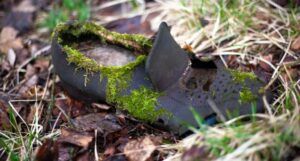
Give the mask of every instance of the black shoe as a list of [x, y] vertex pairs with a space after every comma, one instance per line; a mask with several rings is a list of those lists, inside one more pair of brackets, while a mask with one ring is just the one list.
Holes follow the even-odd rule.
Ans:
[[[261, 98], [262, 93], [259, 92], [264, 83], [260, 80], [252, 73], [241, 72], [224, 68], [223, 64], [216, 61], [203, 62], [195, 58], [189, 53], [180, 48], [171, 35], [170, 29], [165, 22], [161, 23], [159, 30], [152, 47], [152, 43], [149, 39], [139, 36], [123, 34], [108, 31], [103, 28], [87, 21], [87, 23], [73, 23], [60, 26], [57, 28], [52, 41], [52, 51], [53, 63], [56, 71], [69, 94], [76, 98], [92, 102], [95, 101], [104, 101], [113, 104], [122, 109], [126, 110], [135, 117], [142, 120], [154, 123], [158, 120], [175, 132], [183, 133], [188, 130], [187, 124], [197, 127], [198, 125], [195, 120], [195, 113], [192, 113], [191, 108], [202, 118], [206, 124], [214, 124], [219, 121], [224, 121], [232, 117], [263, 111], [263, 106]], [[100, 50], [91, 50], [96, 52], [100, 51], [104, 48], [116, 53], [118, 57], [110, 56], [107, 61], [101, 60], [103, 64], [108, 64], [105, 69], [100, 67], [92, 68], [93, 65], [100, 66], [96, 62], [79, 52], [78, 49], [83, 51], [82, 44], [88, 47], [88, 43]], [[119, 64], [109, 63], [112, 60], [126, 59], [127, 63], [114, 67]], [[75, 60], [76, 56], [83, 60], [81, 61]], [[129, 58], [121, 57], [120, 53], [125, 55]], [[71, 52], [75, 52], [70, 59]], [[126, 71], [124, 67], [131, 69]], [[124, 73], [117, 71], [121, 69]], [[110, 73], [115, 76], [109, 76]], [[87, 64], [79, 64], [83, 62]]]

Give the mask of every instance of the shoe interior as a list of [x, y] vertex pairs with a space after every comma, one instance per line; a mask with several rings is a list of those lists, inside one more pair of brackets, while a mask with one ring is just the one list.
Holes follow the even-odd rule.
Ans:
[[97, 43], [83, 42], [81, 42], [77, 50], [79, 51], [87, 57], [93, 59], [99, 64], [103, 65], [104, 66], [123, 66], [131, 62], [135, 61], [136, 57], [132, 53], [130, 50], [114, 45]]
[[87, 57], [92, 59], [96, 61], [97, 63], [102, 65], [105, 66], [123, 66], [136, 60], [136, 54], [132, 53], [134, 52], [122, 46], [112, 45], [107, 43], [103, 43], [96, 35], [85, 33], [87, 34], [82, 34], [76, 37], [72, 35], [68, 35], [64, 36], [67, 37], [63, 43], [67, 45], [71, 45], [72, 47], [73, 48], [80, 52]]

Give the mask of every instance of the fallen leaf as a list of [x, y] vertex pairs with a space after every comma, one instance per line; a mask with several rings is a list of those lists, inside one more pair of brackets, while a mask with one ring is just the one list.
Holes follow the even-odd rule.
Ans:
[[91, 154], [89, 151], [88, 151], [84, 152], [84, 153], [77, 156], [76, 157], [74, 160], [77, 161], [95, 161], [94, 157], [92, 156], [94, 156], [92, 152]]
[[118, 151], [123, 153], [126, 145], [129, 141], [129, 138], [127, 137], [121, 137], [115, 142], [118, 143], [117, 149]]
[[6, 129], [6, 130], [11, 128], [11, 124], [8, 116], [9, 106], [8, 101], [11, 99], [8, 94], [0, 92], [0, 130], [5, 129]]
[[5, 42], [13, 40], [17, 37], [18, 31], [11, 27], [4, 27], [1, 32], [0, 37], [0, 43], [5, 43]]
[[208, 161], [213, 160], [210, 156], [209, 158], [209, 153], [207, 149], [205, 147], [201, 147], [193, 146], [192, 147], [184, 152], [181, 158], [182, 161], [192, 161], [199, 160]]
[[86, 133], [73, 130], [74, 129], [61, 129], [61, 135], [59, 139], [59, 142], [65, 143], [69, 143], [75, 145], [84, 149], [88, 149], [88, 148], [90, 144], [93, 140], [94, 136], [91, 134]]
[[86, 114], [88, 112], [86, 107], [83, 102], [75, 100], [69, 97], [66, 98], [68, 99], [59, 99], [55, 101], [55, 107], [52, 112], [53, 115], [56, 116], [61, 112], [63, 112], [70, 118], [66, 118], [66, 116], [64, 115], [62, 115], [62, 120], [65, 121], [70, 121], [67, 119], [72, 118], [82, 115]]
[[[4, 71], [10, 71], [12, 68], [9, 63], [6, 59], [3, 59], [1, 62], [1, 69]], [[1, 52], [0, 51], [0, 53], [1, 53]]]
[[[264, 70], [268, 72], [272, 72], [273, 70], [273, 68], [269, 65], [266, 63], [262, 61], [259, 61], [259, 66], [264, 69]], [[269, 54], [267, 55], [263, 55], [262, 58], [267, 61], [267, 62], [272, 63], [273, 59], [273, 54]]]
[[27, 123], [33, 123], [33, 122], [36, 116], [37, 118], [38, 116], [38, 120], [40, 120], [41, 115], [42, 117], [41, 113], [43, 112], [41, 108], [38, 108], [34, 106], [35, 107], [30, 107], [29, 112], [29, 113], [26, 118]]
[[37, 72], [35, 68], [30, 64], [29, 63], [26, 67], [25, 79], [29, 79], [31, 77]]
[[113, 153], [114, 155], [116, 151], [116, 147], [114, 146], [108, 146], [105, 150], [103, 154], [103, 155], [108, 157], [113, 155]]
[[[55, 107], [52, 112], [53, 117], [54, 116], [58, 116], [60, 112], [61, 112], [65, 113], [69, 118], [70, 116], [71, 106], [69, 106], [66, 102], [68, 101], [59, 99], [57, 100], [55, 100]], [[68, 121], [68, 117], [67, 119], [65, 115], [62, 115], [61, 117], [63, 121]]]
[[15, 63], [16, 59], [16, 55], [13, 49], [9, 49], [8, 51], [7, 58], [10, 65], [11, 66], [13, 67]]
[[300, 36], [298, 36], [293, 42], [291, 46], [291, 49], [295, 51], [299, 51], [300, 49]]
[[114, 116], [110, 114], [102, 113], [91, 113], [93, 114], [89, 114], [75, 118], [73, 122], [76, 128], [80, 129], [84, 131], [92, 131], [96, 130], [102, 133], [103, 134], [107, 134], [121, 130], [122, 128], [118, 123], [117, 118]]
[[299, 69], [295, 68], [286, 68], [285, 72], [282, 73], [282, 75], [285, 81], [287, 82], [291, 82], [295, 81], [299, 79], [299, 77], [298, 73]]
[[76, 151], [78, 151], [78, 147], [73, 146], [65, 144], [59, 144], [59, 161], [71, 161], [76, 155]]
[[122, 114], [118, 114], [117, 116], [120, 123], [124, 125], [126, 124], [126, 116], [125, 115], [121, 113]]
[[57, 161], [58, 159], [58, 144], [57, 142], [50, 139], [46, 139], [44, 143], [39, 147], [36, 153], [35, 160], [36, 161]]
[[124, 153], [127, 158], [131, 161], [145, 161], [149, 159], [154, 151], [156, 150], [156, 145], [157, 145], [156, 141], [152, 141], [154, 140], [150, 138], [152, 137], [147, 136], [142, 139], [140, 139], [129, 141], [126, 145], [124, 149]]
[[127, 160], [125, 156], [123, 155], [115, 155], [111, 156], [105, 159], [104, 161], [126, 161]]
[[24, 47], [24, 48], [16, 50], [15, 51], [17, 54], [16, 64], [21, 64], [28, 60], [30, 56], [30, 50]]
[[86, 114], [87, 112], [86, 108], [83, 102], [81, 101], [76, 100], [71, 98], [67, 99], [67, 105], [69, 106], [69, 110], [71, 110], [70, 113], [72, 118], [75, 117]]
[[97, 108], [103, 110], [109, 110], [111, 107], [105, 104], [93, 103], [90, 105], [94, 108]]
[[38, 77], [37, 75], [33, 75], [31, 78], [26, 81], [24, 85], [21, 85], [23, 86], [19, 89], [19, 93], [23, 96], [26, 97], [26, 92], [27, 92], [38, 83]]
[[12, 48], [13, 49], [19, 49], [23, 48], [23, 46], [21, 38], [17, 38], [18, 31], [11, 27], [4, 27], [1, 32], [0, 35], [0, 52], [7, 53], [8, 53], [8, 50]]
[[34, 65], [34, 66], [38, 72], [42, 72], [48, 70], [50, 62], [48, 61], [50, 60], [42, 59], [38, 59], [38, 61], [37, 59]]
[[0, 130], [7, 130], [11, 128], [11, 124], [7, 113], [6, 111], [8, 108], [8, 107], [4, 102], [3, 103], [1, 99], [0, 101]]

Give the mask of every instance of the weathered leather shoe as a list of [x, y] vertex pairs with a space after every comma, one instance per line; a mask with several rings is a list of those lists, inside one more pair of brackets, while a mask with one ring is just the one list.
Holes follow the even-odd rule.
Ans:
[[166, 23], [161, 23], [159, 30], [153, 43], [148, 39], [138, 35], [121, 34], [107, 30], [90, 22], [84, 23], [79, 23], [75, 22], [58, 26], [54, 32], [52, 44], [52, 54], [54, 67], [61, 80], [67, 92], [73, 97], [91, 102], [96, 101], [103, 101], [112, 104], [121, 109], [125, 110], [130, 114], [135, 117], [142, 120], [154, 123], [158, 120], [175, 132], [182, 133], [188, 130], [185, 124], [187, 123], [193, 126], [198, 126], [190, 109], [192, 108], [209, 124], [214, 124], [218, 120], [225, 120], [233, 116], [237, 116], [252, 113], [255, 107], [257, 112], [261, 112], [263, 107], [259, 92], [264, 83], [252, 73], [248, 73], [227, 69], [223, 65], [217, 61], [204, 62], [192, 57], [177, 44], [170, 33], [170, 29]]

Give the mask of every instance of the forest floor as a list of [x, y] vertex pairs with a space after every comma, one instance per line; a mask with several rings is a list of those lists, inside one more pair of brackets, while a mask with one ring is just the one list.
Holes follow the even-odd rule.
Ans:
[[[242, 0], [238, 1], [230, 0], [214, 0], [210, 1], [198, 0], [177, 1], [173, 0], [92, 0], [88, 1], [78, 0], [45, 1], [35, 0], [9, 0], [0, 2], [0, 137], [0, 160], [22, 161], [33, 160], [41, 161], [52, 160], [103, 160], [112, 161], [130, 160], [135, 161], [158, 160], [182, 160], [186, 161], [199, 160], [276, 160], [281, 161], [300, 160], [300, 33], [300, 12], [299, 1], [271, 0]], [[263, 96], [265, 112], [251, 115], [251, 119], [245, 120], [248, 116], [239, 116], [212, 126], [205, 126], [199, 121], [201, 129], [191, 129], [193, 133], [187, 136], [178, 136], [169, 131], [157, 128], [133, 118], [123, 111], [116, 110], [113, 106], [106, 104], [84, 102], [72, 98], [63, 90], [60, 80], [54, 71], [51, 61], [51, 33], [58, 22], [65, 22], [69, 20], [77, 20], [81, 21], [90, 20], [102, 25], [111, 30], [123, 33], [137, 33], [150, 37], [154, 35], [161, 21], [166, 21], [172, 28], [171, 33], [182, 47], [187, 47], [195, 53], [197, 57], [206, 56], [214, 56], [221, 60], [226, 67], [243, 71], [251, 71], [267, 82], [264, 89], [272, 91], [274, 96], [270, 102]], [[79, 131], [71, 127], [74, 121], [86, 129]]]

